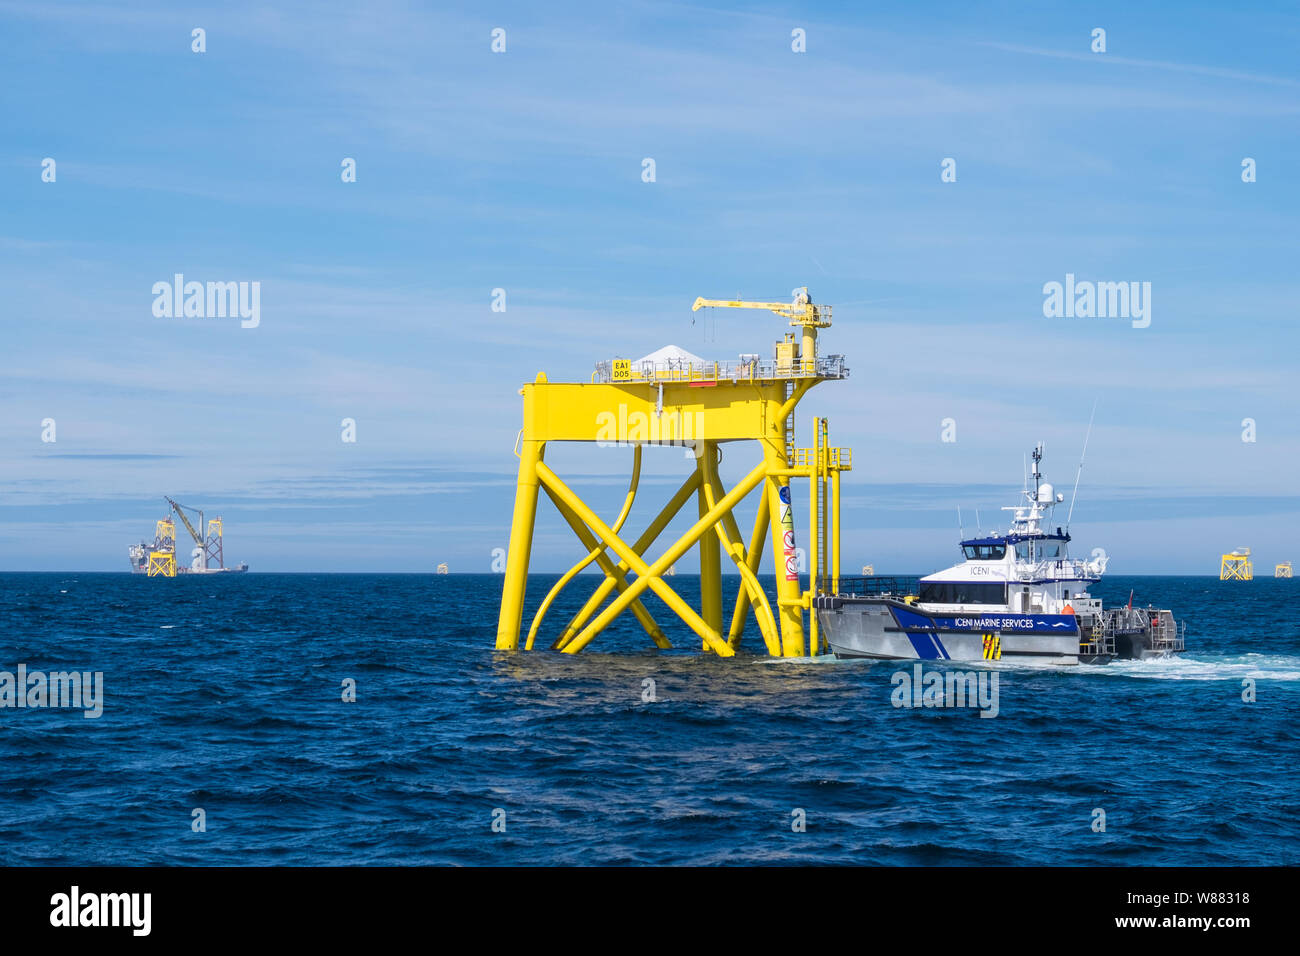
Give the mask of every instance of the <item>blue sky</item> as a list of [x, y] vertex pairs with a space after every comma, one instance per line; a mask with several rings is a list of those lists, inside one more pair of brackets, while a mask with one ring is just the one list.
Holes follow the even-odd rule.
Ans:
[[[691, 314], [696, 295], [783, 299], [799, 284], [836, 309], [824, 349], [848, 355], [852, 378], [819, 386], [800, 409], [804, 435], [813, 413], [830, 416], [835, 443], [854, 447], [856, 469], [846, 480], [845, 565], [928, 571], [954, 557], [957, 505], [990, 523], [1021, 485], [1023, 454], [1045, 440], [1048, 477], [1069, 490], [1094, 400], [1098, 407], [1073, 529], [1082, 552], [1105, 546], [1115, 571], [1214, 572], [1220, 552], [1250, 544], [1260, 567], [1300, 555], [1300, 425], [1296, 424], [1300, 12], [1294, 4], [999, 4], [539, 5], [58, 3], [0, 2], [6, 56], [0, 68], [0, 279], [4, 292], [4, 353], [0, 360], [0, 569], [120, 570], [127, 544], [151, 533], [165, 493], [226, 517], [227, 554], [260, 570], [485, 570], [508, 536], [521, 385], [543, 368], [552, 380], [588, 380], [595, 361], [676, 344], [711, 359], [769, 350], [784, 321], [762, 313]], [[1043, 286], [1065, 278], [1152, 283], [1152, 322], [1043, 317]], [[152, 286], [180, 271], [190, 280], [260, 282], [262, 320], [154, 317]], [[622, 500], [630, 452], [558, 448], [547, 459], [611, 515]], [[685, 464], [679, 451], [655, 450], [631, 529], [671, 492]], [[567, 529], [543, 507], [534, 568], [566, 568], [576, 551]], [[733, 445], [723, 478], [744, 473], [757, 452]], [[340, 181], [343, 157], [357, 160], [357, 182]], [[791, 29], [806, 30], [807, 53], [791, 52]], [[344, 417], [357, 420], [357, 442], [339, 440]], [[494, 27], [506, 29], [506, 53], [489, 51]], [[957, 442], [940, 441], [942, 419], [956, 420]], [[496, 287], [507, 289], [507, 312], [489, 309]], [[191, 52], [193, 28], [206, 30], [206, 53]], [[56, 159], [56, 182], [41, 182], [43, 158]], [[1090, 51], [1095, 27], [1106, 29], [1106, 53]], [[1242, 183], [1243, 158], [1256, 160], [1257, 182]], [[956, 159], [957, 182], [939, 180], [946, 157]], [[44, 418], [56, 420], [57, 442], [41, 442]], [[644, 157], [656, 160], [656, 182], [641, 182]], [[1242, 442], [1242, 419], [1256, 420], [1257, 441]]]

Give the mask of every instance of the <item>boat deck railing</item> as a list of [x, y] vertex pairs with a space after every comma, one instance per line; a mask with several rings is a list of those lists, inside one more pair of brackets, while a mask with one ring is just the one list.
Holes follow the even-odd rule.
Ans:
[[1032, 564], [1016, 564], [1012, 571], [1012, 579], [1020, 581], [1057, 580], [1100, 580], [1100, 576], [1088, 562], [1081, 559], [1068, 559], [1043, 560]]
[[1152, 617], [1152, 626], [1151, 641], [1152, 649], [1173, 652], [1182, 652], [1185, 648], [1185, 622], [1179, 624], [1174, 620], [1171, 612], [1162, 610]]
[[917, 594], [919, 581], [917, 577], [895, 576], [840, 576], [838, 592], [840, 596], [868, 597], [887, 596], [900, 598]]
[[1092, 618], [1090, 623], [1080, 628], [1080, 655], [1114, 655], [1116, 650], [1114, 633], [1107, 630], [1105, 617], [1100, 616]]
[[1175, 622], [1171, 611], [1149, 607], [1121, 607], [1109, 609], [1104, 613], [1104, 634], [1112, 642], [1117, 634], [1149, 634], [1151, 650], [1181, 653], [1185, 648], [1186, 622]]

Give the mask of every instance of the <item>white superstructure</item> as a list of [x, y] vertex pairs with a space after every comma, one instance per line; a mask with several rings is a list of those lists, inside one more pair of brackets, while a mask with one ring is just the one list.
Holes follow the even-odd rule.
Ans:
[[1023, 503], [1001, 509], [1012, 513], [1009, 531], [960, 541], [964, 559], [961, 563], [920, 579], [917, 605], [925, 610], [952, 611], [1065, 614], [1088, 616], [1101, 612], [1100, 600], [1091, 598], [1086, 588], [1102, 578], [1108, 559], [1102, 548], [1095, 549], [1087, 561], [1069, 556], [1070, 534], [1059, 526], [1052, 530], [1053, 509], [1065, 499], [1051, 485], [1040, 480], [1041, 444], [1034, 451], [1034, 489], [1023, 489]]

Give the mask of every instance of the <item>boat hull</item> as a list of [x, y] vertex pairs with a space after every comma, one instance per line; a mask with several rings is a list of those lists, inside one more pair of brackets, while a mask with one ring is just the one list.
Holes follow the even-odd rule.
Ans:
[[835, 657], [895, 660], [945, 660], [960, 661], [1013, 660], [1037, 663], [1079, 663], [1080, 640], [1078, 624], [1073, 615], [926, 611], [890, 597], [838, 597], [817, 599], [818, 625]]
[[1144, 660], [1170, 657], [1181, 651], [1181, 647], [1173, 649], [1153, 647], [1149, 633], [1119, 634], [1115, 639], [1117, 659], [1126, 660]]

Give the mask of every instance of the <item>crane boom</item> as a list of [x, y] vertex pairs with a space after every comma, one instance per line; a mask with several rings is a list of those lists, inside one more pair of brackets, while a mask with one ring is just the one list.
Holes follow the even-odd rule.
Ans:
[[703, 307], [717, 307], [763, 309], [772, 311], [782, 315], [794, 317], [798, 314], [792, 311], [790, 304], [778, 302], [774, 303], [739, 300], [729, 300], [707, 299], [699, 296], [693, 304], [692, 310], [697, 311]]
[[794, 299], [791, 303], [697, 298], [692, 305], [692, 312], [707, 307], [754, 309], [767, 310], [791, 319], [790, 325], [808, 328], [830, 328], [830, 307], [815, 305], [808, 293], [807, 287], [801, 287], [795, 291]]
[[693, 303], [692, 312], [707, 307], [754, 309], [767, 310], [790, 319], [789, 326], [801, 328], [801, 342], [795, 343], [793, 333], [787, 333], [785, 342], [777, 344], [779, 364], [790, 366], [796, 363], [803, 372], [815, 374], [818, 368], [817, 351], [817, 330], [831, 326], [831, 307], [826, 305], [814, 305], [806, 287], [795, 288], [792, 303], [746, 301], [697, 298]]
[[180, 517], [185, 527], [199, 547], [203, 547], [204, 543], [199, 534], [195, 529], [184, 513], [184, 507], [168, 496], [164, 496], [178, 516]]

